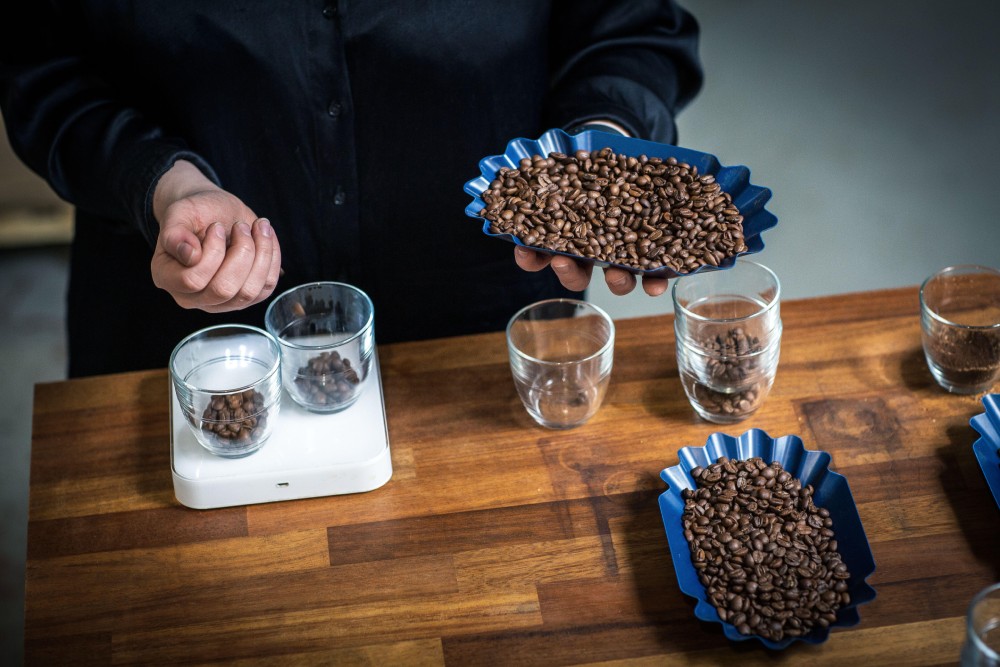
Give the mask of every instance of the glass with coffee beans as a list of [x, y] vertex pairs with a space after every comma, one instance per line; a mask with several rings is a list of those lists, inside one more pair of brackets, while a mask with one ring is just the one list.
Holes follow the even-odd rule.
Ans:
[[186, 420], [199, 443], [212, 454], [228, 458], [238, 458], [257, 452], [271, 434], [279, 413], [281, 393], [281, 357], [277, 340], [267, 332], [255, 327], [233, 324], [211, 327], [198, 331], [181, 341], [171, 355], [169, 366], [175, 395]]
[[764, 266], [741, 259], [729, 270], [693, 275], [675, 281], [673, 291], [677, 361], [682, 384], [692, 406], [701, 417], [711, 422], [725, 424], [744, 420], [759, 409], [773, 384], [778, 364], [782, 327], [779, 301], [780, 285], [776, 275]]
[[338, 412], [352, 406], [362, 394], [371, 367], [375, 347], [373, 325], [374, 315], [372, 302], [364, 292], [348, 284], [333, 282], [315, 282], [296, 287], [283, 293], [272, 302], [265, 315], [266, 328], [280, 341], [285, 389], [297, 404], [310, 411], [320, 413]]

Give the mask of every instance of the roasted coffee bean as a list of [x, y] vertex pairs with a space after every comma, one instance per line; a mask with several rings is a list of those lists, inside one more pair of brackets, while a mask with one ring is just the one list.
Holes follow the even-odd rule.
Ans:
[[349, 402], [353, 397], [360, 383], [360, 377], [348, 358], [342, 358], [337, 351], [329, 352], [325, 351], [310, 359], [307, 365], [299, 368], [295, 383], [305, 401], [318, 406], [337, 405]]
[[[491, 233], [514, 235], [526, 245], [583, 256], [646, 271], [666, 267], [680, 273], [687, 273], [707, 264], [713, 266], [746, 250], [742, 217], [729, 194], [723, 191], [712, 174], [699, 174], [697, 167], [674, 159], [622, 156], [608, 148], [593, 152], [580, 150], [571, 155], [552, 153], [546, 158], [538, 154], [521, 160], [517, 169], [502, 167], [482, 196], [485, 206], [479, 214], [489, 220]], [[561, 219], [589, 221], [591, 230], [559, 225]], [[519, 223], [515, 211], [526, 217]]]
[[695, 341], [695, 345], [709, 355], [704, 369], [711, 383], [695, 380], [693, 387], [695, 398], [704, 409], [711, 413], [739, 418], [745, 417], [758, 409], [764, 398], [763, 382], [747, 382], [747, 378], [753, 378], [760, 363], [757, 353], [763, 349], [758, 336], [749, 335], [741, 328], [735, 327], [713, 337]]
[[230, 394], [212, 395], [208, 406], [203, 413], [200, 428], [221, 447], [236, 449], [255, 443], [263, 437], [266, 432], [267, 416], [263, 395], [255, 390], [247, 390]]
[[[826, 627], [835, 622], [837, 610], [850, 602], [847, 581], [851, 576], [836, 546], [829, 511], [814, 505], [811, 486], [804, 486], [776, 462], [768, 464], [758, 457], [736, 461], [722, 456], [714, 464], [690, 470], [698, 488], [681, 491], [685, 504], [682, 520], [693, 561], [709, 601], [715, 606], [721, 619], [734, 625], [741, 634], [755, 634], [774, 640], [807, 634], [815, 627]], [[768, 508], [756, 501], [765, 490], [771, 499]]]

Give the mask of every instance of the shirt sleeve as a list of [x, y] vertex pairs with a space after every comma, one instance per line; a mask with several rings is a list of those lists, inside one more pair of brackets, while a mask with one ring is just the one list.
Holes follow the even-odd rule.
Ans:
[[701, 87], [703, 76], [698, 56], [698, 24], [691, 14], [670, 0], [557, 0], [553, 8], [550, 27], [550, 93], [546, 102], [546, 127], [575, 127], [591, 120], [609, 120], [623, 127], [630, 135], [665, 143], [676, 143], [675, 115], [691, 100]]
[[179, 158], [193, 162], [215, 183], [219, 180], [209, 164], [177, 137], [172, 137], [125, 102], [123, 96], [106, 84], [73, 49], [74, 40], [65, 18], [45, 3], [25, 3], [33, 6], [33, 15], [0, 31], [4, 43], [0, 56], [0, 106], [12, 149], [29, 168], [41, 176], [60, 197], [81, 209], [137, 228], [152, 246], [160, 229], [152, 214], [152, 194], [158, 180]]

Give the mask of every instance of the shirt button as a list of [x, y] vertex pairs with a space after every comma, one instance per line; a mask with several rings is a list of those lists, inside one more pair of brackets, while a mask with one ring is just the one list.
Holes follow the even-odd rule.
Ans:
[[323, 16], [327, 19], [331, 20], [335, 18], [337, 14], [337, 7], [334, 5], [326, 5], [322, 11]]
[[333, 118], [337, 118], [342, 112], [342, 105], [337, 102], [331, 102], [328, 107], [328, 115]]
[[338, 189], [337, 193], [335, 195], [334, 200], [334, 204], [339, 206], [344, 204], [346, 200], [346, 196], [344, 192]]

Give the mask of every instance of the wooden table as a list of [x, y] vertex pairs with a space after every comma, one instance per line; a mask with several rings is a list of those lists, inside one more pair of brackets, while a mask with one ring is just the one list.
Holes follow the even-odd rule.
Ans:
[[[502, 333], [380, 347], [394, 471], [391, 482], [371, 493], [203, 511], [181, 507], [173, 496], [168, 449], [168, 377], [163, 370], [38, 385], [35, 396], [26, 583], [26, 654], [29, 664], [244, 661], [346, 664], [575, 664], [622, 660], [644, 664], [716, 664], [738, 658], [748, 665], [808, 661], [812, 664], [955, 664], [963, 640], [965, 608], [976, 591], [1000, 578], [1000, 516], [972, 453], [971, 417], [984, 411], [979, 397], [949, 395], [934, 384], [922, 357], [916, 288], [785, 302], [783, 347], [776, 383], [762, 410], [746, 422], [724, 429], [696, 419], [678, 381], [671, 316], [619, 321], [612, 385], [600, 413], [584, 427], [559, 433], [530, 422], [513, 389]], [[729, 643], [717, 624], [701, 623], [678, 588], [657, 504], [660, 469], [677, 463], [680, 446], [701, 445], [715, 430], [738, 434], [753, 426], [776, 435], [799, 434], [808, 448], [830, 451], [835, 469], [848, 477], [877, 563], [875, 601], [861, 608], [861, 625], [836, 631], [822, 645], [795, 644], [778, 655], [754, 642]]]

